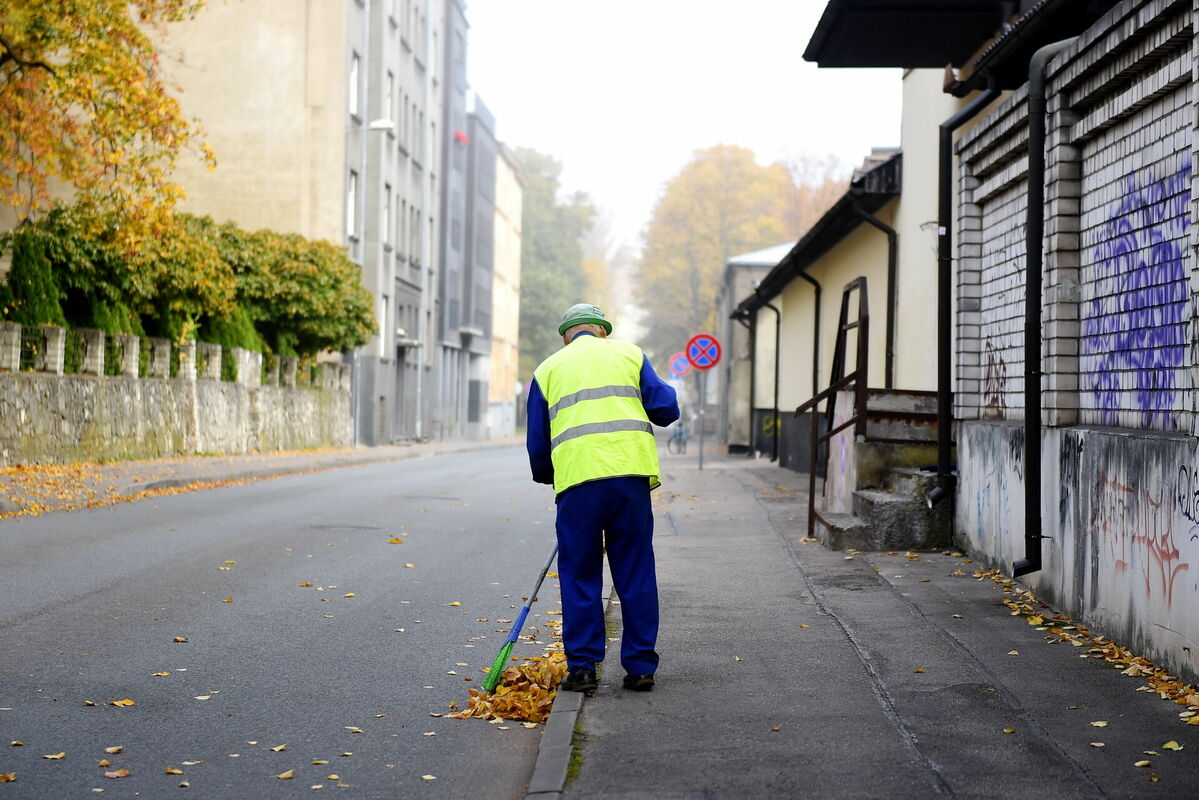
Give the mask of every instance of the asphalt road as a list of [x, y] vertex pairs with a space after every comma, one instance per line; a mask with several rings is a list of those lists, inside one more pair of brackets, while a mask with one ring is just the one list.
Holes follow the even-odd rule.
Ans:
[[[465, 702], [505, 638], [503, 619], [513, 619], [552, 543], [553, 493], [530, 482], [522, 449], [513, 447], [301, 475], [90, 510], [0, 521], [0, 773], [16, 772], [16, 782], [0, 785], [0, 799], [103, 797], [289, 798], [329, 791], [362, 798], [521, 798], [542, 731], [429, 716]], [[556, 591], [544, 592], [540, 612], [556, 609]], [[104, 771], [130, 769], [128, 778], [106, 779]], [[543, 616], [532, 616], [525, 632], [535, 632]], [[109, 704], [127, 697], [137, 705], [122, 707]]]

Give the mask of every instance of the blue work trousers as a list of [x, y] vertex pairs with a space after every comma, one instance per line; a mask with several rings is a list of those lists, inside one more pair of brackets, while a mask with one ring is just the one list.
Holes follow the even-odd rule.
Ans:
[[652, 538], [653, 518], [647, 477], [618, 477], [593, 481], [570, 488], [558, 498], [556, 529], [559, 546], [558, 565], [563, 605], [563, 636], [568, 668], [592, 668], [604, 658], [606, 640], [602, 596], [604, 547], [622, 612], [623, 628], [621, 662], [627, 674], [654, 674], [660, 660], [654, 648], [660, 623]]

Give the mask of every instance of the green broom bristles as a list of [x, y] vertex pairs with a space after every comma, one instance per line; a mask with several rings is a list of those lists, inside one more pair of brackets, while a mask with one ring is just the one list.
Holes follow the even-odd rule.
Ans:
[[512, 651], [514, 643], [508, 641], [499, 652], [492, 664], [483, 683], [483, 689], [488, 692], [493, 692], [498, 684], [503, 671]]

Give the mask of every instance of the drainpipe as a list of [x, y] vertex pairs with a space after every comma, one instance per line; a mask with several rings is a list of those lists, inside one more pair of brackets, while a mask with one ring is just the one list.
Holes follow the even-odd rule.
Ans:
[[750, 390], [749, 401], [750, 435], [749, 457], [756, 457], [756, 428], [754, 424], [756, 393], [757, 351], [757, 313], [755, 310], [749, 318], [750, 346]]
[[772, 451], [771, 461], [777, 461], [779, 454], [779, 430], [780, 424], [778, 396], [779, 394], [780, 354], [781, 314], [777, 307], [769, 303], [764, 303], [763, 307], [768, 308], [775, 313], [776, 321], [774, 355], [774, 374], [773, 411], [774, 417]]
[[[747, 319], [747, 315], [741, 312], [735, 312], [730, 317], [745, 328], [749, 337], [749, 347], [751, 372], [750, 380], [749, 417], [749, 443], [747, 451], [751, 457], [753, 453], [753, 435], [755, 430], [753, 424], [753, 371], [755, 339], [753, 326]], [[728, 384], [726, 388], [726, 415], [729, 419], [727, 425], [728, 429], [732, 429], [732, 407], [733, 401], [731, 393], [733, 380], [733, 372], [730, 368]]]
[[813, 359], [812, 394], [813, 398], [820, 393], [819, 374], [821, 305], [822, 288], [821, 284], [805, 272], [801, 271], [798, 275], [813, 286], [815, 291], [813, 325]]
[[1028, 174], [1026, 240], [1026, 283], [1024, 349], [1024, 397], [1025, 419], [1024, 453], [1025, 515], [1025, 557], [1013, 563], [1013, 576], [1017, 577], [1042, 570], [1041, 467], [1041, 335], [1045, 154], [1046, 116], [1045, 69], [1052, 58], [1075, 41], [1077, 36], [1040, 47], [1033, 55], [1029, 65], [1028, 114]]
[[953, 496], [956, 479], [951, 470], [952, 450], [952, 257], [952, 154], [953, 132], [975, 116], [1001, 94], [994, 86], [993, 80], [989, 74], [987, 90], [939, 125], [938, 182], [938, 274], [937, 335], [938, 453], [936, 485], [925, 497], [930, 508]]
[[888, 237], [888, 256], [886, 298], [887, 320], [885, 335], [885, 389], [894, 389], [894, 344], [895, 332], [894, 325], [896, 301], [897, 249], [897, 232], [875, 216], [865, 211], [855, 199], [853, 206], [855, 213], [865, 221], [880, 230]]

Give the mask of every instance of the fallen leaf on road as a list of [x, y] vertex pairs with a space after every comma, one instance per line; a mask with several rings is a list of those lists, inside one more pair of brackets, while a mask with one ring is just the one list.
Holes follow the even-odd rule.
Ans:
[[89, 700], [85, 700], [84, 703], [85, 706], [94, 706], [98, 705], [94, 702]]
[[60, 752], [56, 754], [44, 755], [41, 758], [49, 760], [60, 760], [65, 757], [66, 753], [64, 752]]
[[168, 671], [163, 671], [161, 672], [151, 673], [151, 676], [161, 677], [164, 676], [169, 676], [171, 673]]
[[429, 716], [439, 718], [444, 716], [442, 713], [430, 712]]
[[226, 598], [221, 602], [227, 603], [231, 603], [234, 601], [232, 596]]
[[228, 560], [223, 563], [227, 565], [232, 565], [236, 564], [236, 561], [232, 560]]
[[327, 780], [339, 780], [340, 776], [337, 774], [331, 774], [327, 776], [326, 777]]
[[1101, 748], [1105, 746], [1105, 743], [1101, 742], [1089, 742], [1090, 746], [1093, 747], [1097, 748]]
[[105, 778], [116, 779], [127, 777], [131, 774], [129, 769], [124, 768], [113, 771], [103, 772]]
[[273, 752], [281, 752], [287, 749], [287, 744], [283, 744], [278, 746], [270, 748]]
[[24, 742], [20, 740], [12, 740], [14, 741], [10, 741], [10, 745], [13, 746], [23, 746]]
[[185, 643], [189, 640], [185, 637], [174, 637], [172, 641], [175, 643]]
[[414, 568], [416, 564], [412, 563], [405, 563], [404, 566], [406, 568]]
[[521, 726], [530, 729], [535, 729], [538, 725], [534, 722], [521, 722]]
[[166, 774], [179, 775], [184, 774], [184, 771], [176, 768], [172, 766], [168, 766], [164, 769]]
[[16, 777], [16, 772], [10, 772], [8, 773], [0, 773], [0, 783], [6, 783], [15, 781]]
[[461, 606], [461, 603], [457, 601], [453, 601], [448, 604], [448, 605], [454, 607]]
[[421, 776], [422, 780], [433, 781], [431, 780], [436, 780], [436, 776], [430, 774], [426, 774]]
[[125, 707], [130, 707], [136, 705], [135, 701], [129, 698], [127, 698], [120, 700], [113, 700], [109, 703], [114, 706]]
[[351, 592], [343, 595], [344, 598], [352, 598], [356, 597], [355, 593]]
[[430, 732], [424, 732], [422, 735], [427, 737], [436, 735], [436, 732], [432, 731], [428, 731]]
[[1016, 731], [1015, 730], [1014, 728], [1004, 728], [1003, 731], [1004, 734], [1012, 734]]
[[120, 754], [123, 750], [123, 746], [115, 746], [111, 747], [104, 748], [104, 752], [108, 754]]
[[770, 730], [772, 732], [778, 732], [780, 731], [780, 727], [776, 726], [775, 727], [771, 727]]
[[310, 582], [305, 581], [297, 585], [300, 586], [298, 587], [304, 588], [313, 586], [314, 585]]
[[737, 662], [741, 662], [743, 660], [742, 658], [738, 656], [734, 656], [734, 660]]
[[1147, 767], [1151, 765], [1151, 761], [1147, 760], [1142, 760], [1134, 763], [1134, 766], [1140, 768]]
[[191, 784], [187, 781], [183, 781], [178, 784], [179, 788], [189, 788]]
[[226, 566], [219, 566], [217, 569], [220, 571], [230, 571], [231, 568]]
[[1092, 721], [1089, 725], [1096, 727], [1106, 727], [1109, 723], [1106, 721]]
[[924, 673], [925, 669], [921, 667], [920, 668], [916, 668], [912, 671], [915, 673]]
[[1184, 746], [1179, 744], [1176, 740], [1171, 740], [1162, 745], [1162, 749], [1166, 750], [1179, 751], [1185, 748]]
[[355, 726], [343, 726], [344, 728], [352, 733], [364, 733], [361, 729]]
[[1160, 781], [1160, 776], [1155, 773], [1146, 777], [1146, 780], [1151, 782], [1155, 782], [1155, 783]]
[[339, 754], [342, 757], [349, 757], [353, 755], [353, 753], [351, 752], [343, 752]]
[[207, 700], [211, 698], [211, 695], [201, 695], [199, 696], [195, 696], [194, 699], [201, 701]]
[[290, 769], [273, 777], [278, 779], [282, 779], [286, 780], [294, 778], [294, 769]]
[[111, 766], [110, 760], [106, 759], [102, 759], [97, 762], [98, 767], [107, 767]]
[[1012, 656], [1016, 656], [1020, 654], [1018, 650], [1012, 650], [1007, 653], [1007, 654]]
[[399, 544], [399, 543], [403, 543], [403, 539], [397, 537], [393, 537], [388, 540], [388, 543]]
[[205, 763], [204, 760], [195, 760], [193, 761], [186, 761], [180, 762], [185, 766], [191, 766]]
[[808, 628], [811, 627], [807, 624], [800, 624], [799, 627], [802, 628]]

